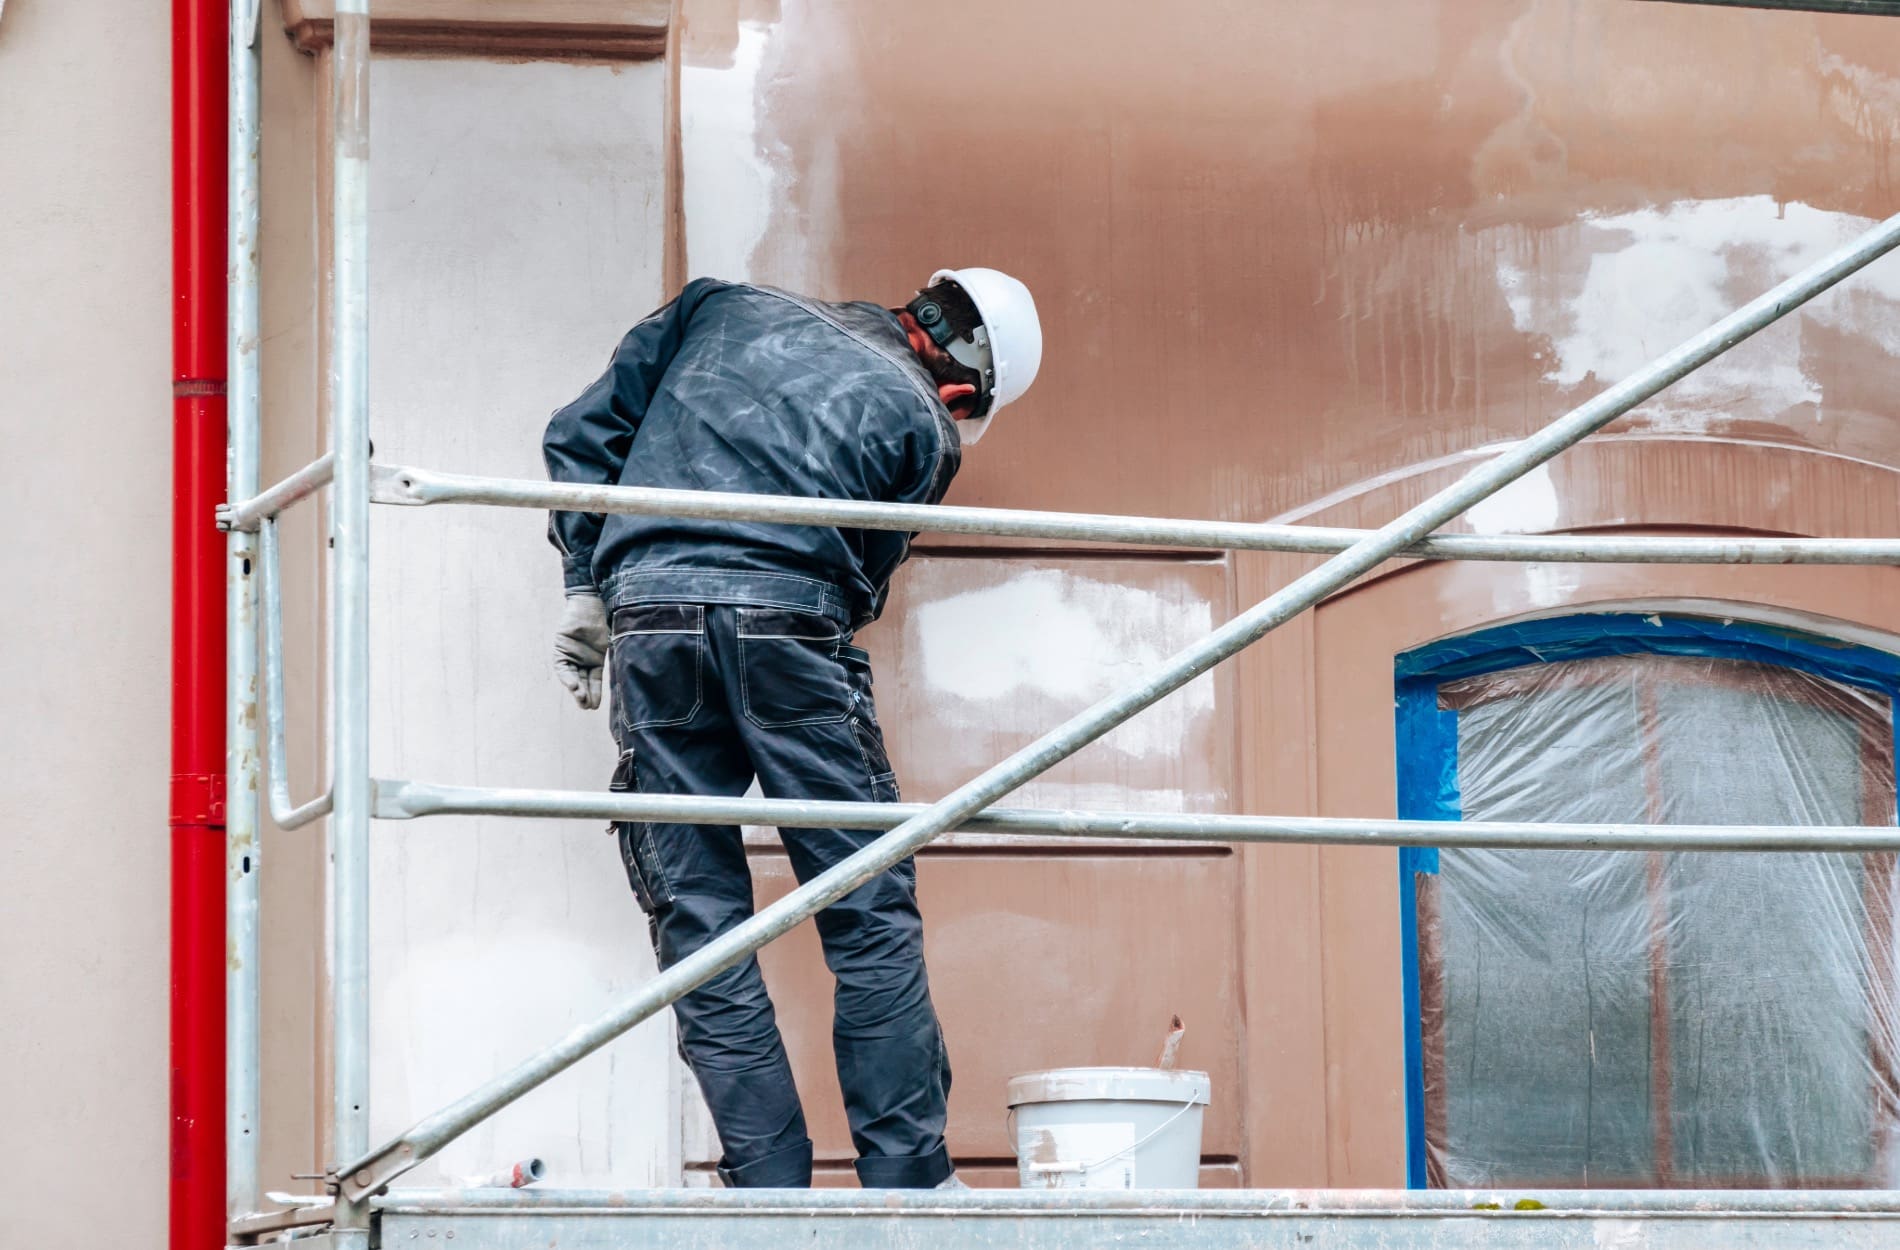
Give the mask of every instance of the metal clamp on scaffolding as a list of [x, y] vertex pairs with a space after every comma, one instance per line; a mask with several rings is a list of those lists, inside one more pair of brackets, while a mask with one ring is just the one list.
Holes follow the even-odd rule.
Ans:
[[[231, 499], [218, 520], [231, 534], [231, 755], [230, 1202], [235, 1231], [253, 1234], [275, 1217], [257, 1217], [257, 742], [258, 587], [252, 561], [261, 560], [272, 816], [288, 829], [327, 813], [331, 856], [329, 1004], [333, 1145], [340, 1158], [332, 1231], [345, 1244], [366, 1245], [374, 1195], [467, 1130], [951, 829], [974, 828], [1010, 833], [1384, 845], [1772, 851], [1900, 850], [1900, 829], [1503, 824], [996, 809], [1010, 793], [1320, 601], [1394, 558], [1604, 562], [1900, 564], [1900, 539], [1802, 539], [1503, 537], [1434, 534], [1454, 518], [1900, 244], [1897, 216], [1754, 300], [1375, 531], [566, 485], [450, 475], [369, 463], [367, 349], [368, 19], [364, 0], [337, 0], [335, 20], [332, 168], [334, 239], [329, 453], [267, 490], [257, 491], [256, 45], [233, 40], [233, 143]], [[370, 504], [456, 504], [675, 515], [952, 534], [1330, 555], [1329, 559], [1119, 690], [932, 804], [850, 804], [454, 787], [404, 780], [371, 781], [368, 754], [368, 515]], [[660, 974], [595, 1019], [372, 1150], [368, 1135], [368, 822], [453, 813], [825, 825], [889, 830], [883, 836]], [[282, 635], [275, 516], [324, 487], [330, 488], [331, 790], [321, 799], [293, 808], [285, 775]], [[384, 1206], [494, 1206], [505, 1199], [437, 1194], [390, 1198]], [[1601, 1211], [1660, 1210], [1668, 1198], [1603, 1192], [1591, 1199]], [[738, 1194], [694, 1198], [767, 1210], [773, 1200]], [[511, 1196], [513, 1206], [553, 1203], [551, 1195]], [[1219, 1200], [1167, 1199], [1212, 1212]], [[978, 1209], [977, 1199], [937, 1199]]]

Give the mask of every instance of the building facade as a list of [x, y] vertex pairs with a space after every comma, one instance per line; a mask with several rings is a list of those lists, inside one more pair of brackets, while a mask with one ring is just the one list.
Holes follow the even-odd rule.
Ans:
[[[1037, 386], [970, 455], [949, 499], [964, 504], [1374, 527], [1900, 206], [1890, 157], [1900, 125], [1900, 27], [1882, 20], [1595, 0], [1091, 7], [979, 3], [957, 9], [740, 0], [522, 7], [391, 0], [372, 77], [372, 431], [381, 461], [536, 477], [544, 418], [594, 376], [624, 328], [701, 273], [897, 304], [937, 266], [991, 264], [1024, 277], [1041, 305], [1049, 351]], [[46, 1006], [3, 1023], [9, 1051], [93, 1058], [24, 1084], [6, 1132], [112, 1141], [101, 1172], [137, 1177], [136, 1202], [163, 1210], [163, 617], [127, 632], [124, 602], [164, 596], [163, 22], [148, 14], [106, 46], [80, 6], [17, 4], [0, 17], [0, 99], [10, 101], [0, 274], [41, 297], [0, 308], [7, 426], [19, 442], [16, 532], [45, 533], [54, 514], [126, 571], [109, 586], [73, 578], [70, 539], [19, 544], [15, 657], [83, 641], [84, 675], [15, 659], [12, 738], [22, 771], [9, 864], [4, 993]], [[1476, 1132], [1444, 1075], [1464, 1035], [1427, 1036], [1418, 982], [1461, 1011], [1457, 934], [1421, 956], [1416, 873], [1390, 849], [1025, 842], [955, 834], [920, 857], [932, 976], [956, 1070], [950, 1144], [975, 1184], [1012, 1181], [1003, 1082], [1034, 1067], [1147, 1063], [1172, 1014], [1188, 1022], [1182, 1061], [1213, 1075], [1202, 1172], [1207, 1185], [1398, 1185], [1418, 1171], [1427, 1127]], [[1744, 649], [1756, 629], [1886, 653], [1900, 649], [1893, 569], [1393, 563], [1025, 789], [1023, 805], [1371, 816], [1401, 812], [1408, 756], [1395, 712], [1405, 656], [1498, 627], [1602, 614], [1698, 623], [1716, 659], [1789, 667]], [[1885, 262], [1794, 315], [1465, 517], [1469, 532], [1899, 534], [1900, 262]], [[643, 926], [607, 838], [588, 824], [450, 818], [375, 829], [374, 1116], [392, 1133], [579, 1022], [653, 972]], [[863, 632], [905, 797], [935, 797], [1311, 566], [1300, 556], [1060, 549], [925, 538], [880, 622]], [[604, 787], [613, 760], [605, 715], [576, 712], [547, 666], [560, 577], [534, 513], [378, 509], [373, 521], [375, 774], [484, 785]], [[265, 480], [298, 467], [322, 447], [326, 13], [314, 2], [265, 6]], [[537, 1154], [563, 1185], [706, 1183], [718, 1148], [657, 1020], [468, 1135], [430, 1166], [445, 1181]], [[265, 1183], [321, 1168], [322, 843], [311, 829], [265, 840]], [[829, 982], [809, 931], [765, 955], [828, 1182], [848, 1181], [850, 1151], [829, 1060]], [[291, 725], [299, 797], [321, 778], [322, 528], [309, 508], [285, 526]], [[1647, 1179], [1692, 1174], [1654, 1130], [1697, 1096], [1675, 1071], [1624, 1073], [1645, 1095]], [[1884, 1166], [1886, 1011], [1866, 1024], [1870, 1146], [1835, 1170], [1870, 1178]], [[1883, 868], [1870, 865], [1856, 924], [1884, 986]], [[97, 510], [55, 512], [50, 490], [83, 465], [114, 487]], [[763, 832], [753, 854], [762, 899], [789, 888], [789, 867]], [[1801, 773], [1811, 737], [1732, 743], [1737, 771], [1773, 747]], [[123, 762], [122, 811], [105, 811], [94, 783], [101, 758]], [[1890, 731], [1884, 791], [1856, 818], [1892, 823]]]

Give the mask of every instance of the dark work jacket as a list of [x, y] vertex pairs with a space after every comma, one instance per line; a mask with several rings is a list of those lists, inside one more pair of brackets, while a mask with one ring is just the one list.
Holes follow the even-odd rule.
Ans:
[[[828, 304], [769, 288], [700, 279], [622, 338], [605, 373], [573, 402], [553, 413], [543, 442], [548, 473], [555, 481], [913, 503], [939, 503], [960, 464], [960, 439], [931, 377], [911, 349], [896, 316], [875, 304]], [[891, 575], [907, 555], [909, 534], [720, 520], [556, 512], [550, 518], [550, 539], [562, 553], [568, 591], [598, 590], [612, 606], [663, 601], [788, 607], [822, 613], [853, 629], [873, 619], [882, 609]]]

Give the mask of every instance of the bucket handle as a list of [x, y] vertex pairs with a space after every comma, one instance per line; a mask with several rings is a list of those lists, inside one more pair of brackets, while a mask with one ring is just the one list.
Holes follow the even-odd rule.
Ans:
[[[1051, 1174], [1087, 1173], [1136, 1151], [1160, 1134], [1200, 1103], [1198, 1094], [1191, 1097], [1167, 1119], [1133, 1143], [1091, 1162], [1069, 1161], [1044, 1162], [1023, 1160], [1017, 1153], [1018, 1164], [1034, 1173]], [[1017, 1152], [1015, 1124], [1017, 1108], [1011, 1107], [1008, 1112], [1007, 1122], [1012, 1153]]]

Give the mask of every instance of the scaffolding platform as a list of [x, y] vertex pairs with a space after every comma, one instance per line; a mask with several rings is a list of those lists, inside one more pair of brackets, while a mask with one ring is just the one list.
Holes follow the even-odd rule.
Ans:
[[[808, 1245], [833, 1250], [903, 1250], [910, 1247], [989, 1249], [1128, 1245], [1150, 1250], [1347, 1247], [1387, 1250], [1564, 1250], [1611, 1247], [1623, 1250], [1702, 1250], [1707, 1247], [1867, 1248], [1900, 1245], [1900, 1193], [1889, 1191], [1430, 1191], [1376, 1190], [1077, 1191], [779, 1191], [747, 1193], [670, 1188], [666, 1190], [399, 1190], [375, 1200], [370, 1246], [462, 1250], [597, 1250], [633, 1246], [665, 1246], [673, 1250], [744, 1250]], [[295, 1241], [308, 1250], [342, 1250], [343, 1242], [323, 1232]]]

